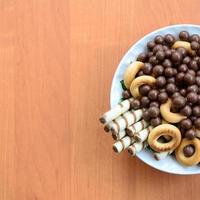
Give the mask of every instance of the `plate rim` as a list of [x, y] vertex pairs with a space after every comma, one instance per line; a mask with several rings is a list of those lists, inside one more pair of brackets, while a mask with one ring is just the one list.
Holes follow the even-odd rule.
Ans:
[[[190, 28], [196, 28], [200, 29], [200, 25], [192, 24], [173, 24], [175, 25], [171, 25], [159, 28], [155, 30], [144, 35], [129, 47], [128, 49], [123, 55], [114, 73], [111, 85], [110, 94], [110, 106], [111, 108], [114, 106], [113, 97], [114, 86], [122, 64], [124, 60], [130, 52], [131, 51], [139, 44], [141, 43], [141, 41], [145, 39], [145, 38], [150, 36], [158, 32], [160, 32], [170, 28], [179, 28], [184, 26]], [[137, 158], [138, 158], [146, 164], [152, 167], [153, 168], [163, 172], [172, 174], [177, 175], [189, 175], [200, 174], [200, 171], [194, 171], [189, 172], [187, 171], [175, 172], [171, 170], [164, 170], [160, 168], [155, 166], [150, 162], [149, 162], [141, 156], [138, 153]]]

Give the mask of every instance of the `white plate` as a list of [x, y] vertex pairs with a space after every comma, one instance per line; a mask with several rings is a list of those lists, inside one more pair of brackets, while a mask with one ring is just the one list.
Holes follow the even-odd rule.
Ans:
[[[155, 31], [145, 36], [133, 45], [127, 52], [122, 59], [115, 73], [113, 78], [111, 90], [110, 99], [111, 108], [115, 106], [119, 101], [121, 97], [122, 89], [120, 84], [120, 80], [122, 80], [124, 72], [130, 62], [135, 60], [139, 53], [144, 52], [142, 51], [146, 50], [146, 45], [148, 41], [153, 40], [154, 37], [159, 34], [162, 35], [166, 35], [164, 34], [170, 33], [176, 36], [177, 37], [179, 32], [183, 30], [187, 31], [191, 34], [195, 34], [195, 33], [200, 35], [200, 26], [196, 25], [185, 24], [181, 24], [179, 25], [175, 25], [162, 28]], [[143, 150], [142, 152], [137, 155], [137, 157], [150, 166], [162, 171], [175, 174], [180, 174], [184, 175], [193, 174], [199, 174], [200, 172], [200, 165], [195, 166], [191, 167], [185, 167], [179, 164], [173, 156], [168, 156], [167, 158], [160, 161], [156, 161], [153, 157], [152, 153], [148, 150]]]

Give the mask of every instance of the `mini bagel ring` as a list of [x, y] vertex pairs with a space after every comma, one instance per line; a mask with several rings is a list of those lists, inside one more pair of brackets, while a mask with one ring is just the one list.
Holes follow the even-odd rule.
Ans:
[[[175, 126], [170, 124], [162, 124], [152, 129], [148, 137], [148, 142], [151, 148], [157, 152], [161, 152], [173, 150], [177, 148], [181, 141], [181, 133], [179, 129]], [[164, 136], [166, 136], [164, 135], [171, 136], [172, 139], [166, 143], [161, 143], [158, 141], [159, 137]]]
[[133, 97], [136, 98], [140, 97], [139, 88], [140, 86], [144, 84], [153, 85], [156, 81], [156, 79], [154, 77], [146, 75], [142, 75], [144, 76], [140, 76], [133, 80], [130, 87], [130, 91]]
[[[181, 143], [179, 147], [175, 150], [175, 155], [178, 162], [182, 164], [187, 166], [191, 166], [195, 165], [200, 162], [200, 140], [196, 138], [195, 138], [191, 140], [184, 138]], [[185, 147], [189, 145], [193, 145], [195, 147], [195, 151], [193, 155], [190, 157], [185, 157], [183, 150], [184, 148]]]
[[145, 63], [138, 61], [134, 61], [136, 62], [131, 63], [127, 68], [124, 74], [124, 83], [127, 89], [129, 89], [132, 82], [135, 78], [136, 74], [143, 68], [144, 64]]
[[183, 41], [177, 41], [173, 44], [172, 48], [177, 49], [177, 48], [181, 48], [182, 47], [186, 49], [187, 51], [188, 52], [192, 55], [196, 55], [196, 52], [195, 51], [191, 49], [191, 44], [189, 42]]

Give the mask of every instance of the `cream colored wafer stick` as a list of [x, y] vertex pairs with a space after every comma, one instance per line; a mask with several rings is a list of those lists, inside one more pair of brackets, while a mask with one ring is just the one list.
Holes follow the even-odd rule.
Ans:
[[110, 122], [121, 115], [122, 114], [129, 110], [130, 108], [130, 104], [133, 99], [134, 98], [130, 98], [130, 99], [125, 100], [118, 104], [113, 108], [107, 112], [99, 119], [101, 123], [106, 124], [104, 123], [108, 123]]
[[111, 132], [114, 134], [118, 133], [131, 125], [138, 121], [142, 118], [142, 110], [140, 109], [136, 110], [132, 110], [128, 111], [111, 122], [110, 127]]
[[167, 151], [163, 152], [154, 152], [153, 155], [155, 159], [159, 161], [160, 160], [161, 160], [165, 158], [173, 152], [174, 151]]
[[119, 153], [130, 146], [131, 144], [135, 142], [135, 139], [133, 137], [125, 136], [125, 137], [113, 144], [113, 150], [117, 153]]
[[127, 150], [128, 150], [128, 153], [132, 156], [134, 156], [138, 153], [144, 149], [148, 146], [148, 144], [146, 141], [142, 143], [136, 142], [129, 146]]
[[112, 136], [114, 140], [119, 140], [123, 138], [126, 134], [125, 130], [122, 131], [118, 132], [120, 133], [112, 133]]
[[128, 127], [127, 126], [126, 132], [129, 136], [133, 136], [138, 132], [142, 130], [148, 126], [148, 123], [144, 120], [140, 120], [142, 121], [139, 121], [132, 125]]
[[145, 129], [144, 129], [141, 131], [137, 133], [136, 133], [134, 137], [137, 142], [144, 142], [148, 137], [149, 133], [152, 129], [154, 127], [150, 126], [148, 127]]

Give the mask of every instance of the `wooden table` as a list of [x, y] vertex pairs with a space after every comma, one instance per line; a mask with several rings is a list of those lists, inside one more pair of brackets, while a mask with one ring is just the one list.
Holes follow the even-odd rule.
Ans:
[[144, 164], [136, 158], [132, 158], [126, 153], [116, 155], [112, 150], [113, 139], [104, 133], [98, 119], [103, 112], [109, 109], [109, 95], [112, 76], [122, 56], [131, 45], [144, 35], [160, 27], [172, 24], [183, 23], [191, 23], [198, 24], [200, 17], [198, 0], [186, 1], [178, 0], [174, 1], [156, 0], [37, 0], [0, 0], [0, 118], [0, 200], [86, 200], [90, 199], [107, 200], [148, 200], [160, 199], [164, 200], [187, 199], [199, 200], [199, 190], [200, 176], [178, 176], [162, 173]]

